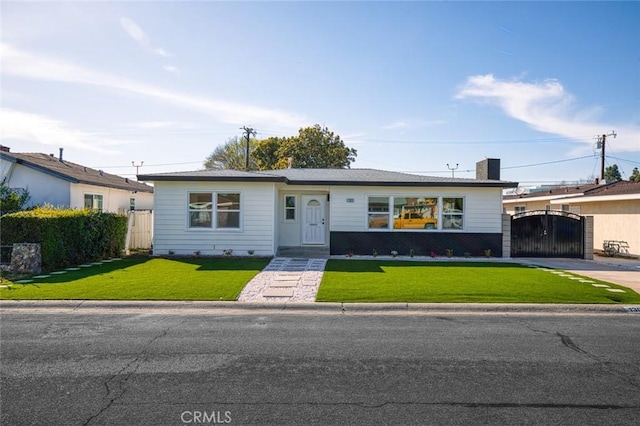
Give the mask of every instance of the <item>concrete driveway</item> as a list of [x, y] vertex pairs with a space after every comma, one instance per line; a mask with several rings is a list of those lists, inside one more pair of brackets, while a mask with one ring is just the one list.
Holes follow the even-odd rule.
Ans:
[[640, 259], [615, 258], [595, 256], [594, 260], [550, 258], [516, 258], [512, 260], [553, 268], [560, 269], [580, 275], [621, 285], [632, 289], [640, 294]]

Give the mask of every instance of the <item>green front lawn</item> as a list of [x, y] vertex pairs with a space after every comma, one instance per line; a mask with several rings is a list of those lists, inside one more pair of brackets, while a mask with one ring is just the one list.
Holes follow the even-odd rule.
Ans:
[[565, 277], [561, 277], [548, 271], [542, 271], [519, 264], [483, 262], [423, 262], [384, 260], [343, 260], [333, 259], [328, 261], [316, 300], [324, 302], [422, 302], [426, 303], [441, 302], [532, 303], [593, 303], [600, 304], [623, 303], [640, 303], [640, 295], [630, 289], [609, 283], [593, 280], [597, 284], [606, 284], [613, 288], [623, 289], [625, 293], [616, 293]]
[[235, 300], [248, 282], [268, 264], [269, 259], [247, 259], [203, 258], [197, 259], [127, 258], [107, 263], [96, 265], [43, 278], [32, 278], [33, 282], [25, 284], [17, 284], [5, 280], [2, 284], [11, 288], [0, 288], [0, 299], [29, 299], [33, 300], [54, 299], [121, 300]]

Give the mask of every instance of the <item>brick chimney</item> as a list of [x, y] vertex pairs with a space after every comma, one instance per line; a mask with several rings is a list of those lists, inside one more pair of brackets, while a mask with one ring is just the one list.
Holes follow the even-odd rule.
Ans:
[[476, 179], [481, 180], [500, 180], [500, 159], [486, 158], [476, 163]]

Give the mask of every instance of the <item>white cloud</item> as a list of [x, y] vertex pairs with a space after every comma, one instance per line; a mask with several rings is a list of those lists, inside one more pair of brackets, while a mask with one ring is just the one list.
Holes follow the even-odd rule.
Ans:
[[303, 116], [279, 110], [266, 108], [258, 106], [214, 99], [171, 91], [111, 74], [86, 68], [60, 59], [35, 54], [14, 48], [2, 42], [0, 46], [0, 57], [2, 61], [2, 74], [47, 81], [55, 81], [96, 86], [111, 89], [121, 90], [150, 98], [175, 106], [197, 111], [213, 117], [221, 122], [239, 125], [250, 123], [256, 126], [260, 125], [271, 128], [278, 127], [286, 131], [296, 130], [308, 124], [310, 120]]
[[380, 127], [382, 128], [380, 129], [387, 130], [394, 130], [399, 129], [406, 128], [410, 125], [407, 122], [403, 121], [397, 121]]
[[383, 130], [393, 130], [413, 128], [429, 127], [443, 124], [447, 123], [443, 120], [433, 120], [429, 121], [422, 119], [401, 119], [389, 124], [379, 127]]
[[166, 121], [149, 121], [145, 122], [129, 123], [129, 127], [145, 129], [195, 129], [199, 127], [198, 125], [191, 123], [186, 122]]
[[179, 71], [179, 70], [176, 66], [166, 65], [162, 68], [168, 72], [174, 73], [178, 73]]
[[149, 39], [146, 33], [132, 20], [123, 16], [120, 20], [120, 24], [127, 34], [142, 47], [157, 55], [165, 57], [169, 57], [170, 55], [168, 52], [161, 48], [156, 48], [152, 47]]
[[108, 147], [130, 143], [131, 142], [101, 137], [93, 133], [73, 129], [67, 123], [44, 116], [10, 109], [2, 109], [0, 116], [0, 131], [3, 140], [30, 142], [46, 145], [72, 147], [104, 154], [115, 154], [119, 152]]
[[640, 130], [637, 126], [618, 123], [605, 123], [596, 121], [601, 112], [600, 108], [576, 109], [574, 96], [567, 92], [559, 81], [551, 79], [538, 83], [530, 83], [514, 80], [500, 80], [489, 74], [472, 76], [459, 88], [456, 98], [461, 99], [475, 99], [499, 106], [509, 116], [526, 123], [533, 128], [539, 131], [582, 140], [591, 147], [597, 135], [614, 130], [619, 134], [615, 145], [618, 151], [639, 151]]

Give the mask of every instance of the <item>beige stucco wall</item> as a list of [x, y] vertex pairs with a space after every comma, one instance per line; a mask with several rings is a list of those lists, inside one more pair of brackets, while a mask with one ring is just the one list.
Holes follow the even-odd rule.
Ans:
[[628, 242], [630, 254], [636, 255], [640, 255], [640, 200], [620, 200], [608, 202], [572, 203], [572, 206], [576, 205], [580, 206], [581, 215], [590, 216], [594, 216], [594, 250], [602, 250], [603, 240], [619, 240]]

